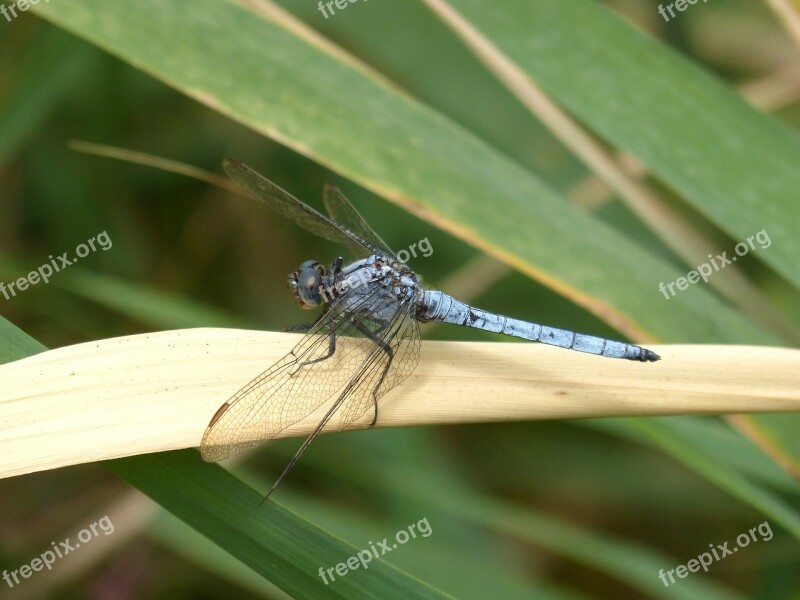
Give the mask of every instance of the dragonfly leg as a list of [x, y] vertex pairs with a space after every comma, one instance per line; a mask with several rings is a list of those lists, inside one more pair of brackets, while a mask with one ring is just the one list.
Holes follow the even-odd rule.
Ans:
[[306, 361], [301, 364], [300, 369], [308, 365], [324, 361], [331, 357], [335, 352], [336, 346], [336, 342], [335, 333], [331, 332], [329, 335], [329, 342], [328, 353], [324, 356], [319, 358]]
[[384, 368], [377, 385], [373, 388], [374, 414], [370, 427], [374, 426], [377, 420], [378, 412], [378, 392], [391, 366], [394, 356], [394, 352], [391, 347], [378, 336], [389, 323], [385, 324], [381, 330], [376, 334], [360, 323], [356, 322], [354, 324], [357, 329], [382, 349], [386, 353], [388, 358], [387, 363]]
[[298, 331], [302, 332], [306, 332], [310, 330], [315, 326], [325, 317], [326, 311], [323, 311], [313, 322], [309, 323], [302, 323], [294, 325], [288, 326], [281, 331], [286, 332], [294, 332]]
[[[298, 366], [294, 373], [298, 372], [303, 368], [308, 365], [324, 361], [330, 358], [335, 352], [336, 346], [335, 335], [335, 331], [331, 331], [329, 334], [329, 343], [328, 352], [325, 356], [315, 359], [306, 361]], [[325, 316], [325, 312], [323, 312], [311, 325], [301, 324], [295, 326], [291, 326], [283, 331], [289, 331], [295, 329], [306, 328], [304, 329], [309, 330], [316, 326]]]

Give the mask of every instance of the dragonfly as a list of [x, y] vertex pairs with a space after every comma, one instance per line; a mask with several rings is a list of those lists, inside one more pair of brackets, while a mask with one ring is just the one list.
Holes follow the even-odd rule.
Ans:
[[349, 247], [356, 259], [348, 264], [339, 256], [326, 266], [315, 260], [307, 260], [288, 276], [287, 284], [295, 300], [302, 309], [321, 311], [311, 325], [286, 328], [307, 331], [291, 351], [239, 390], [216, 411], [204, 434], [200, 447], [202, 458], [213, 463], [256, 447], [329, 403], [329, 408], [284, 469], [262, 501], [266, 501], [319, 434], [336, 414], [340, 432], [372, 411], [371, 427], [377, 422], [379, 399], [410, 376], [418, 364], [420, 353], [420, 323], [440, 322], [478, 329], [604, 357], [649, 362], [661, 359], [656, 353], [639, 346], [524, 321], [472, 307], [443, 292], [424, 288], [418, 275], [390, 249], [337, 187], [326, 183], [322, 197], [329, 216], [325, 216], [237, 160], [227, 158], [222, 165], [228, 176], [253, 198], [320, 238]]

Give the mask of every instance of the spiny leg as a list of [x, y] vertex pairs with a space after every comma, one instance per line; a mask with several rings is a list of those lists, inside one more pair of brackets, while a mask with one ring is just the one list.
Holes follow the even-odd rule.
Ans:
[[377, 420], [378, 412], [378, 391], [384, 380], [392, 363], [394, 356], [394, 352], [388, 344], [377, 336], [388, 326], [388, 322], [384, 324], [377, 334], [371, 331], [361, 323], [355, 322], [354, 324], [357, 329], [382, 349], [387, 355], [388, 359], [379, 380], [372, 393], [374, 404], [374, 416], [372, 421], [370, 427], [374, 426]]
[[[335, 335], [335, 331], [331, 330], [329, 334], [329, 342], [328, 353], [322, 357], [304, 362], [298, 366], [294, 373], [298, 372], [303, 368], [308, 365], [324, 361], [331, 357], [335, 352], [336, 344]], [[289, 327], [285, 330], [305, 328], [307, 331], [314, 327], [325, 317], [326, 311], [324, 311], [314, 322], [309, 325], [301, 324]]]
[[303, 362], [298, 368], [296, 372], [305, 367], [312, 364], [324, 361], [331, 357], [335, 353], [336, 345], [336, 336], [335, 332], [331, 331], [329, 335], [329, 343], [328, 352], [325, 356]]
[[285, 327], [282, 331], [285, 332], [307, 332], [317, 325], [325, 316], [328, 310], [323, 310], [321, 314], [311, 323], [302, 323]]

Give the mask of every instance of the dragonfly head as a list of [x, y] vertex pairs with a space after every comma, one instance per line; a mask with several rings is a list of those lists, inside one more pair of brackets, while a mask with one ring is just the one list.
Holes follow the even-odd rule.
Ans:
[[291, 273], [288, 277], [287, 281], [291, 292], [296, 302], [301, 308], [311, 310], [319, 307], [321, 300], [321, 290], [322, 278], [324, 271], [322, 266], [317, 260], [307, 260], [300, 265], [298, 269]]

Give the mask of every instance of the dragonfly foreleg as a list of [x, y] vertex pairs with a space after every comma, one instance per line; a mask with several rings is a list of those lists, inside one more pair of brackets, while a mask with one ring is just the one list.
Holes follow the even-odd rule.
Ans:
[[378, 336], [388, 326], [387, 322], [376, 334], [360, 323], [356, 322], [354, 324], [358, 330], [382, 349], [387, 355], [387, 362], [382, 372], [377, 385], [373, 388], [374, 414], [370, 427], [374, 426], [377, 420], [378, 412], [378, 393], [392, 363], [394, 356], [394, 352], [390, 346]]
[[330, 358], [335, 353], [336, 345], [335, 336], [335, 332], [331, 332], [329, 335], [329, 339], [328, 352], [325, 356], [318, 358], [302, 362], [291, 374], [292, 377], [298, 373], [304, 368], [309, 365], [324, 361]]
[[303, 367], [304, 366], [324, 361], [331, 357], [335, 353], [336, 347], [336, 336], [334, 332], [329, 333], [329, 343], [328, 352], [325, 356], [315, 359], [310, 360], [303, 363]]

